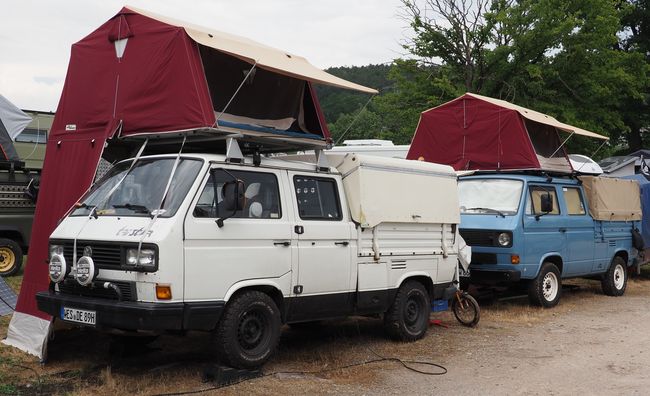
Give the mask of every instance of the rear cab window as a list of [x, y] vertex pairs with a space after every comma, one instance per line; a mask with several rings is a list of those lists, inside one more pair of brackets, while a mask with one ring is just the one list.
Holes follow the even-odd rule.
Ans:
[[298, 207], [298, 211], [299, 217], [303, 220], [339, 221], [343, 218], [336, 179], [330, 178], [318, 177], [303, 175], [296, 175], [293, 177], [294, 191]]
[[567, 209], [567, 214], [571, 216], [585, 215], [586, 211], [583, 197], [580, 188], [576, 187], [562, 187], [563, 194]]

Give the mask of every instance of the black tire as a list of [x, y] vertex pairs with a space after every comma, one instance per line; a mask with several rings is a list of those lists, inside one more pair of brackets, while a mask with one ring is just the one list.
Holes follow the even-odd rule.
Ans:
[[609, 296], [622, 296], [625, 292], [627, 281], [627, 269], [625, 261], [620, 256], [615, 256], [608, 270], [604, 275], [601, 281], [602, 291]]
[[411, 280], [405, 282], [399, 289], [393, 302], [389, 309], [384, 316], [384, 325], [387, 335], [391, 338], [396, 340], [409, 342], [417, 340], [423, 337], [428, 329], [430, 308], [430, 302], [428, 294], [426, 290], [422, 284], [416, 281]]
[[550, 308], [556, 306], [560, 300], [562, 289], [562, 284], [560, 272], [556, 266], [550, 262], [544, 262], [537, 277], [529, 283], [528, 290], [529, 301], [532, 305], [539, 306], [546, 308]]
[[480, 308], [476, 300], [472, 296], [465, 292], [464, 292], [459, 296], [453, 296], [452, 310], [457, 320], [463, 325], [469, 327], [475, 327], [478, 323], [480, 319]]
[[217, 326], [216, 333], [216, 346], [219, 355], [225, 363], [232, 367], [244, 369], [250, 369], [258, 367], [265, 363], [275, 351], [279, 341], [281, 329], [281, 322], [279, 310], [273, 300], [267, 295], [258, 291], [247, 291], [234, 297], [228, 304]]
[[14, 240], [1, 238], [0, 241], [0, 276], [7, 277], [15, 274], [21, 269], [23, 258], [23, 252], [20, 246]]

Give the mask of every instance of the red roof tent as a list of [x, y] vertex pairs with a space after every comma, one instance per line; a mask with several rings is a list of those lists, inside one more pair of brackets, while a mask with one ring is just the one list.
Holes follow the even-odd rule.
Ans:
[[49, 282], [47, 273], [48, 239], [57, 222], [91, 185], [100, 156], [116, 159], [133, 155], [141, 143], [134, 137], [147, 137], [158, 140], [147, 145], [147, 152], [178, 151], [179, 134], [190, 136], [183, 151], [220, 149], [225, 135], [237, 133], [239, 139], [270, 150], [291, 147], [317, 148], [326, 146], [329, 133], [312, 85], [318, 83], [371, 93], [378, 91], [340, 79], [312, 66], [303, 58], [239, 37], [195, 26], [128, 7], [73, 46], [65, 84], [48, 140], [27, 265], [15, 314], [10, 325], [5, 342], [42, 357], [45, 340], [42, 329], [49, 329], [49, 316], [37, 310], [34, 296], [37, 291], [46, 290]]
[[607, 140], [607, 137], [562, 123], [547, 115], [500, 100], [469, 93], [422, 113], [407, 158], [416, 159], [422, 158], [426, 161], [447, 164], [458, 170], [516, 170], [537, 169], [549, 171], [571, 173], [572, 167], [562, 144], [567, 138], [560, 136], [559, 131]]

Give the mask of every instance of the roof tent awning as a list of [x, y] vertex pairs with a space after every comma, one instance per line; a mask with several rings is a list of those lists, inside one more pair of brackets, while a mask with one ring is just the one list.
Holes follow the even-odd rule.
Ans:
[[246, 38], [210, 29], [157, 14], [131, 6], [126, 6], [127, 9], [174, 26], [183, 27], [189, 36], [198, 43], [237, 57], [251, 64], [282, 74], [316, 83], [339, 87], [371, 94], [377, 94], [378, 90], [353, 83], [330, 74], [312, 65], [303, 57], [262, 44]]

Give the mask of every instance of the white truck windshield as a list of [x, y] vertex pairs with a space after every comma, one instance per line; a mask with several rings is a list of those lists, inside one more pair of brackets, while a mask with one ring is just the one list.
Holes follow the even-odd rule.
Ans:
[[481, 214], [492, 213], [503, 216], [516, 214], [519, 207], [523, 185], [523, 181], [503, 179], [471, 179], [469, 180], [460, 180], [458, 184], [459, 192], [459, 201], [461, 213], [470, 214]]
[[[132, 161], [122, 162], [113, 167], [81, 201], [81, 206], [73, 211], [72, 216], [95, 214], [99, 216], [106, 215], [133, 216], [151, 216], [153, 211], [158, 210], [176, 158], [150, 158], [140, 160], [128, 171]], [[161, 208], [160, 217], [170, 217], [174, 215], [195, 180], [202, 165], [202, 160], [184, 158], [180, 160], [169, 189]], [[112, 190], [124, 176], [124, 179], [114, 191]]]

